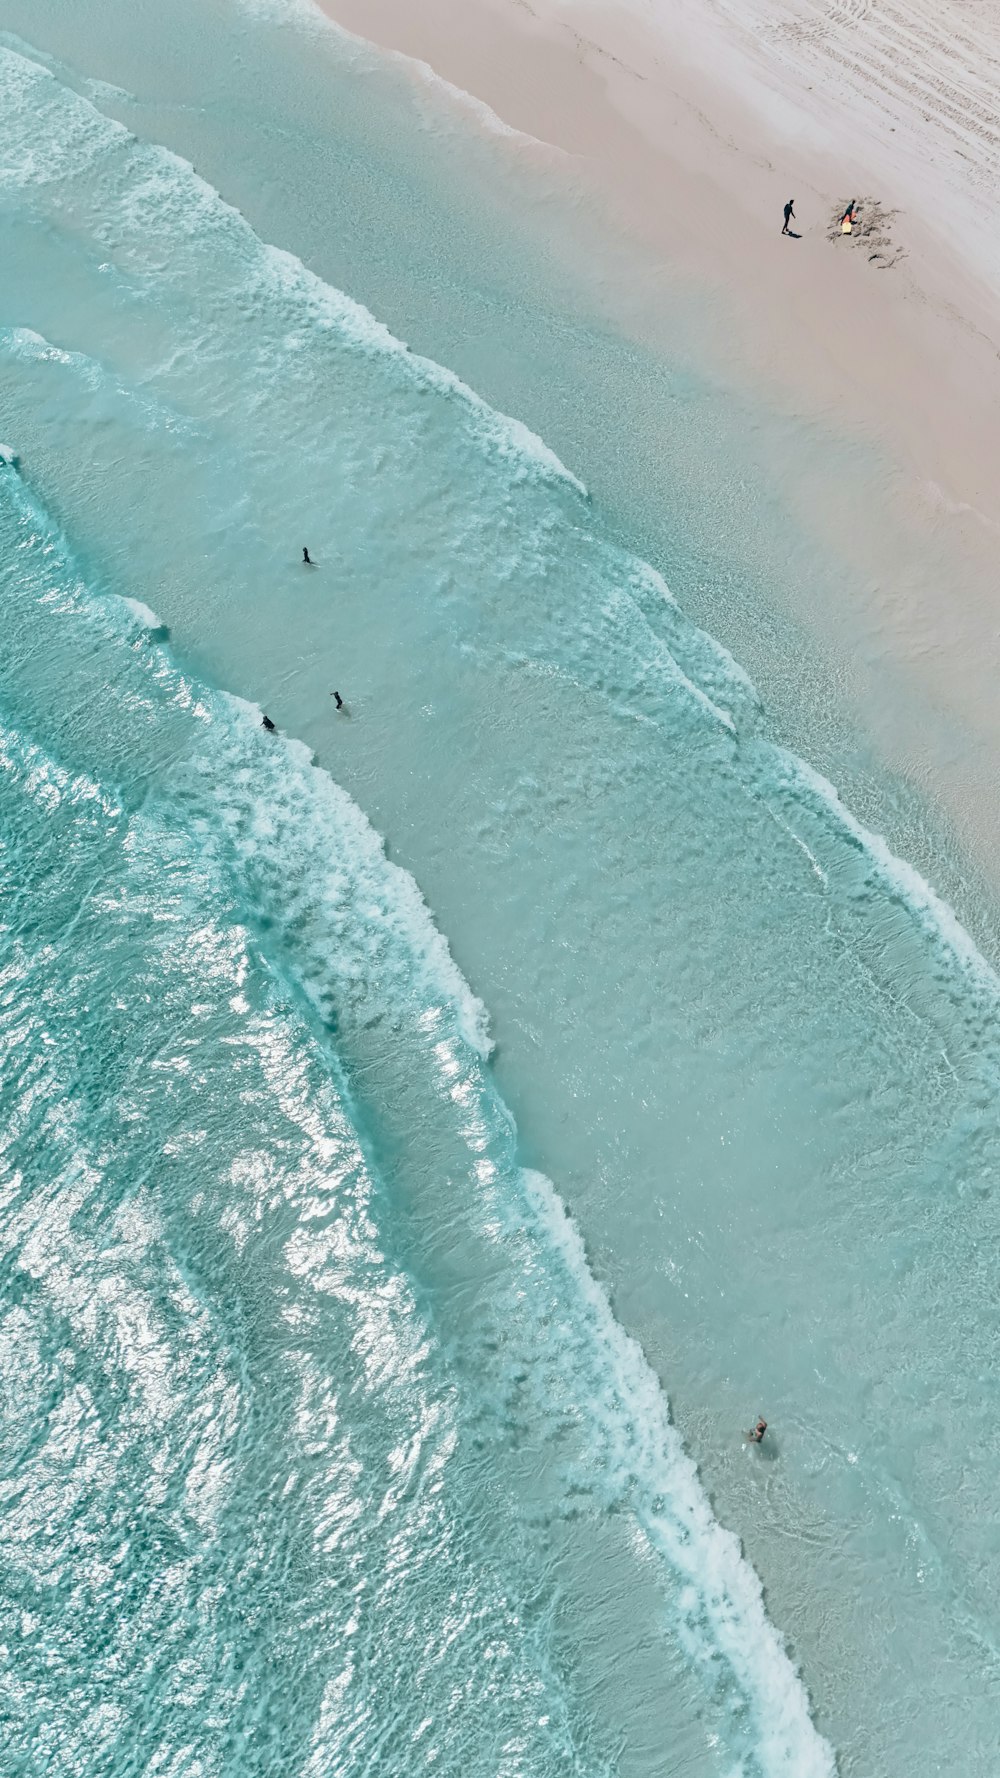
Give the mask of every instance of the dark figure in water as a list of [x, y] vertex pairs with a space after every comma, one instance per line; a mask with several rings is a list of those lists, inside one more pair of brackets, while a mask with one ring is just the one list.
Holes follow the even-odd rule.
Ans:
[[266, 713], [262, 716], [262, 726], [269, 732], [276, 732], [276, 726]]
[[339, 711], [345, 708], [344, 702], [338, 691], [334, 691], [330, 694], [335, 698], [336, 708]]
[[303, 546], [303, 565], [315, 566], [315, 565], [311, 558], [307, 547]]
[[794, 200], [789, 200], [784, 207], [784, 222], [782, 232], [783, 236], [789, 233], [789, 226], [790, 220], [795, 219], [794, 206]]
[[761, 1417], [759, 1417], [755, 1427], [746, 1435], [750, 1442], [761, 1443], [766, 1432], [767, 1428], [767, 1422]]

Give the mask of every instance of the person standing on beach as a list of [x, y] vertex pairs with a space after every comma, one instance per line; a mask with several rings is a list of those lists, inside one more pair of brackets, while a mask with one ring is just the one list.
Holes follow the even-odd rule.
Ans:
[[783, 236], [790, 232], [789, 227], [790, 220], [795, 219], [794, 206], [794, 200], [789, 200], [784, 207], [784, 223], [782, 231]]

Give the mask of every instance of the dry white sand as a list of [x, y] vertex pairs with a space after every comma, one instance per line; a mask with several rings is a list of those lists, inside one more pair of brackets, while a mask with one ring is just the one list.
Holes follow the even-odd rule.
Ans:
[[[847, 654], [862, 633], [867, 664], [858, 681], [867, 724], [892, 764], [940, 798], [998, 884], [1000, 862], [1000, 393], [1000, 0], [550, 0], [320, 0], [341, 26], [409, 59], [416, 79], [433, 72], [489, 109], [493, 127], [509, 130], [510, 153], [538, 154], [524, 139], [557, 149], [571, 179], [585, 178], [613, 220], [674, 274], [726, 295], [725, 323], [711, 343], [717, 364], [741, 391], [787, 412], [815, 418], [839, 436], [873, 441], [889, 468], [865, 498], [830, 489], [802, 491], [819, 547], [844, 553], [865, 603], [818, 615], [833, 643]], [[830, 223], [851, 197], [861, 198], [864, 229], [847, 240]], [[889, 708], [879, 696], [879, 652], [909, 690]], [[794, 193], [800, 239], [781, 239], [782, 205]], [[613, 293], [615, 253], [610, 235], [606, 285]], [[947, 564], [942, 572], [919, 571], [921, 561]]]
[[710, 33], [727, 46], [723, 59], [727, 75], [749, 101], [767, 113], [774, 99], [801, 133], [838, 160], [852, 163], [862, 177], [869, 168], [915, 211], [933, 211], [933, 231], [986, 278], [995, 280], [1000, 272], [1000, 230], [997, 225], [1000, 184], [1000, 9], [994, 0], [698, 0], [630, 0], [637, 13], [668, 25], [672, 15], [685, 18], [688, 31]]

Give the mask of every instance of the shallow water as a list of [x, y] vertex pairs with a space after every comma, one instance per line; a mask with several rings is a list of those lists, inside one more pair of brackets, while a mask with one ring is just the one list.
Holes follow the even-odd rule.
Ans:
[[[4, 1363], [7, 1718], [19, 1771], [142, 1772], [662, 1772], [786, 1774], [849, 1773], [995, 1769], [994, 1328], [996, 978], [943, 906], [781, 745], [749, 679], [672, 600], [552, 451], [263, 236], [155, 135], [122, 128], [130, 99], [86, 80], [126, 80], [136, 41], [106, 9], [88, 50], [57, 16], [44, 43], [74, 64], [44, 70], [23, 45], [0, 52], [5, 124], [0, 412], [22, 469], [1, 479], [4, 572]], [[337, 39], [218, 7], [206, 24], [214, 157], [244, 146], [232, 185], [269, 177], [253, 71], [316, 68], [347, 107], [330, 130], [331, 163], [350, 172], [349, 143], [404, 128], [394, 94]], [[191, 52], [180, 5], [157, 27], [142, 75], [170, 111]], [[415, 231], [374, 210], [383, 262]], [[772, 1423], [769, 1447], [748, 1451], [738, 1431], [761, 1408]], [[675, 518], [681, 557], [690, 481]], [[289, 737], [266, 735], [254, 699]]]

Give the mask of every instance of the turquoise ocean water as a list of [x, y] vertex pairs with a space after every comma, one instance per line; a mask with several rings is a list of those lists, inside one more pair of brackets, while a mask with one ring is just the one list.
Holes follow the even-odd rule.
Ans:
[[[0, 1153], [0, 1668], [5, 1773], [235, 1778], [235, 1774], [690, 1775], [707, 1778], [996, 1772], [998, 1752], [996, 1261], [1000, 980], [945, 905], [785, 742], [750, 678], [674, 596], [553, 448], [363, 308], [365, 264], [435, 291], [443, 335], [460, 262], [490, 231], [456, 240], [426, 194], [455, 140], [415, 123], [372, 61], [295, 10], [105, 6], [89, 20], [52, 0], [2, 4], [0, 435], [20, 456], [0, 473], [3, 648], [0, 682]], [[275, 175], [287, 155], [327, 174], [367, 230], [340, 244], [349, 292], [287, 250], [309, 195]], [[699, 478], [690, 464], [670, 525], [677, 563], [688, 561]], [[721, 574], [747, 545], [736, 524], [718, 543]], [[759, 1410], [773, 1427], [759, 1452], [739, 1435]]]

